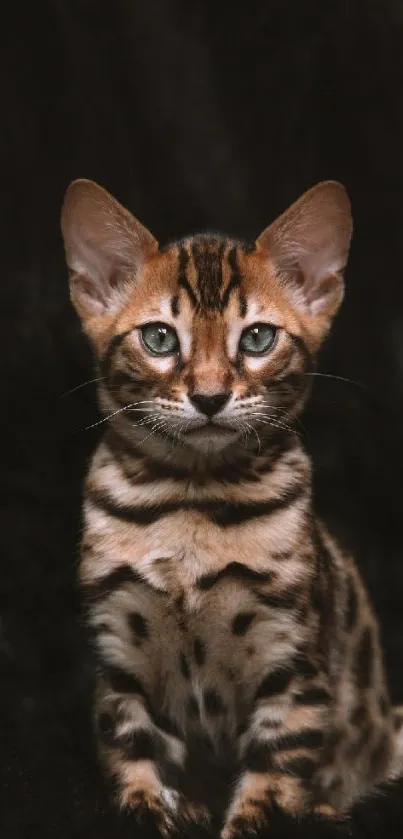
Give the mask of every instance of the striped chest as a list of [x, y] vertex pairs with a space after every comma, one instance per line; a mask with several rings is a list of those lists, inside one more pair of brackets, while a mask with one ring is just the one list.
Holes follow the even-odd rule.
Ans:
[[302, 455], [299, 473], [284, 467], [252, 484], [227, 487], [210, 483], [209, 487], [192, 489], [170, 481], [147, 486], [131, 484], [107, 454], [101, 451], [94, 463], [85, 503], [85, 533], [82, 548], [81, 579], [92, 590], [103, 589], [93, 602], [90, 617], [103, 658], [127, 672], [141, 672], [158, 711], [170, 717], [183, 732], [203, 732], [216, 741], [219, 731], [232, 737], [243, 720], [263, 673], [273, 670], [293, 655], [305, 632], [301, 613], [306, 604], [310, 576], [309, 497]]
[[[270, 572], [272, 578], [277, 577], [278, 586], [291, 585], [306, 574], [306, 553], [309, 549], [309, 494], [292, 481], [284, 487], [281, 499], [265, 498], [264, 487], [255, 488], [255, 497], [224, 499], [211, 494], [209, 498], [181, 499], [164, 503], [157, 498], [153, 501], [152, 493], [134, 491], [125, 493], [132, 501], [123, 505], [120, 495], [96, 489], [88, 493], [85, 503], [85, 534], [82, 547], [81, 578], [86, 582], [98, 577], [104, 569], [110, 571], [123, 564], [129, 565], [155, 588], [170, 593], [185, 593], [193, 599], [195, 588], [202, 577], [220, 574], [229, 563], [238, 563], [257, 572]], [[138, 494], [143, 502], [140, 509]], [[103, 476], [97, 475], [97, 484]]]

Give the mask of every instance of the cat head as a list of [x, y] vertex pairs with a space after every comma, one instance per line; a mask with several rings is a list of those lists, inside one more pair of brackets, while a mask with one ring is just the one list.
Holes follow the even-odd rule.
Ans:
[[62, 229], [70, 278], [71, 298], [96, 355], [100, 371], [100, 398], [103, 409], [135, 436], [154, 435], [154, 440], [172, 447], [175, 441], [199, 451], [222, 450], [233, 444], [247, 444], [289, 424], [301, 410], [309, 390], [311, 369], [316, 354], [344, 297], [343, 272], [347, 261], [352, 229], [350, 204], [344, 187], [333, 181], [323, 182], [307, 192], [263, 232], [252, 246], [223, 236], [207, 235], [191, 236], [161, 249], [151, 233], [101, 187], [85, 179], [72, 182], [66, 194], [62, 212]]

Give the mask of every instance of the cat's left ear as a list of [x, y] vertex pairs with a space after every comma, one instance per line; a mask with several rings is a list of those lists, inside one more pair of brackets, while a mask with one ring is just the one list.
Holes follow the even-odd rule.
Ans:
[[320, 321], [331, 321], [342, 301], [344, 290], [343, 274], [347, 262], [352, 232], [352, 219], [349, 199], [345, 188], [337, 182], [327, 181], [319, 184], [308, 191], [263, 232], [257, 239], [257, 247], [265, 250], [276, 271], [279, 281], [295, 306]]
[[127, 210], [122, 206], [103, 188], [91, 181], [82, 179], [73, 182], [67, 190], [62, 208], [61, 225], [67, 262], [70, 272], [70, 292], [72, 301], [86, 329], [98, 317], [119, 311], [138, 276], [144, 263], [158, 248], [157, 242], [149, 231]]

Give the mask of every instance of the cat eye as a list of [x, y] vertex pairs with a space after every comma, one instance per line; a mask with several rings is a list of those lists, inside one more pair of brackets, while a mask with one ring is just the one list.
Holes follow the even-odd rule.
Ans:
[[179, 348], [179, 343], [176, 331], [168, 325], [163, 323], [149, 323], [141, 327], [141, 335], [142, 341], [146, 349], [151, 353], [155, 355], [167, 356], [176, 353]]
[[256, 323], [244, 330], [241, 336], [239, 347], [240, 351], [252, 355], [262, 355], [269, 352], [272, 348], [274, 344], [277, 332], [276, 328], [268, 324], [260, 323]]

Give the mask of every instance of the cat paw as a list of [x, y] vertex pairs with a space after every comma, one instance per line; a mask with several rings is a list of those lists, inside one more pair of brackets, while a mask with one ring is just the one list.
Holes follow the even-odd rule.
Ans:
[[209, 813], [203, 806], [189, 801], [172, 788], [165, 787], [159, 791], [139, 790], [132, 792], [127, 800], [121, 802], [124, 812], [129, 813], [135, 819], [136, 823], [145, 835], [160, 836], [164, 839], [169, 839], [184, 834], [193, 826], [201, 836], [208, 829], [210, 821]]
[[256, 799], [249, 799], [243, 803], [241, 807], [231, 816], [230, 816], [221, 833], [220, 839], [240, 839], [247, 836], [253, 837], [258, 835], [267, 824], [267, 802]]
[[192, 839], [200, 836], [200, 839], [208, 834], [211, 826], [211, 817], [207, 808], [200, 804], [189, 801], [181, 797], [181, 802], [179, 807], [177, 819], [177, 826], [181, 835], [187, 836], [187, 831], [191, 829], [191, 833]]
[[178, 801], [179, 797], [175, 791], [170, 789], [165, 789], [160, 792], [156, 792], [146, 789], [144, 790], [140, 789], [135, 791], [131, 791], [129, 796], [122, 795], [120, 803], [123, 812], [133, 817], [139, 827], [148, 835], [148, 833], [168, 837], [172, 836], [173, 831], [178, 809]]

